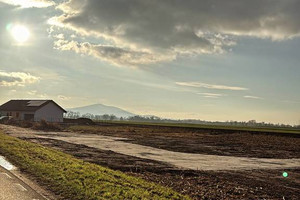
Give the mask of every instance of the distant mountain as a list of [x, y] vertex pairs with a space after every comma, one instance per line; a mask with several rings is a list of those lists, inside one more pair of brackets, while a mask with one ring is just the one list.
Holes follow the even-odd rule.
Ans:
[[112, 106], [108, 106], [101, 104], [95, 104], [91, 105], [80, 107], [66, 109], [69, 111], [78, 112], [81, 114], [84, 114], [89, 113], [95, 115], [96, 115], [112, 114], [118, 117], [127, 117], [136, 115], [125, 110], [121, 109], [117, 107]]

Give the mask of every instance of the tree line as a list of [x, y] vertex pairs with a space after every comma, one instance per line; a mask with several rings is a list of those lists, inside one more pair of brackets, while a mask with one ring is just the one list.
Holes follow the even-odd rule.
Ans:
[[278, 124], [263, 122], [257, 122], [256, 120], [242, 121], [227, 121], [223, 122], [219, 121], [211, 121], [192, 119], [182, 119], [184, 120], [177, 119], [179, 120], [173, 119], [166, 119], [155, 116], [142, 116], [138, 115], [125, 117], [116, 117], [118, 116], [112, 114], [96, 115], [88, 113], [82, 114], [79, 112], [68, 111], [64, 116], [66, 118], [74, 119], [81, 118], [88, 118], [97, 121], [126, 121], [147, 122], [168, 123], [183, 123], [198, 124], [209, 125], [240, 126], [262, 127], [271, 127], [292, 128], [300, 128], [300, 124], [298, 125], [281, 124], [277, 123]]

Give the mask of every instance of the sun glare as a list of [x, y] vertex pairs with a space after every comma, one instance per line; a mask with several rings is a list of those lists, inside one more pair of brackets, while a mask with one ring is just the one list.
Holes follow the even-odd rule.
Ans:
[[21, 43], [25, 42], [29, 39], [30, 33], [27, 27], [26, 27], [22, 25], [16, 25], [12, 27], [11, 32], [12, 35], [17, 42]]

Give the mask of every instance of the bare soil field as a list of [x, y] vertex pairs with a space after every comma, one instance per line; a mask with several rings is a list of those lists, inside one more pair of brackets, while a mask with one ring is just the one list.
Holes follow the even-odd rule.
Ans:
[[[170, 187], [179, 192], [190, 196], [195, 199], [298, 199], [300, 191], [300, 166], [293, 169], [273, 169], [221, 171], [181, 170], [167, 163], [122, 154], [107, 150], [103, 150], [87, 146], [49, 138], [40, 138], [22, 135], [21, 138], [60, 150], [81, 159], [114, 169], [152, 181]], [[87, 127], [76, 127], [70, 128], [82, 134], [93, 134], [117, 137], [127, 138], [126, 142], [148, 146], [179, 152], [215, 155], [260, 158], [300, 158], [300, 138], [261, 134], [239, 133], [219, 133], [193, 129], [175, 128], [138, 127], [134, 126], [89, 126]], [[289, 175], [286, 179], [282, 175], [282, 171], [287, 171]]]
[[291, 158], [300, 158], [300, 135], [290, 136], [291, 135], [286, 136], [264, 133], [262, 134], [233, 131], [225, 133], [222, 131], [214, 131], [199, 129], [180, 128], [172, 127], [157, 127], [153, 126], [147, 127], [142, 127], [134, 126], [74, 126], [69, 129], [83, 133], [96, 134], [118, 137], [128, 138], [127, 142], [164, 149], [177, 152], [205, 154], [228, 156], [255, 157], [256, 158], [278, 158], [282, 159]]

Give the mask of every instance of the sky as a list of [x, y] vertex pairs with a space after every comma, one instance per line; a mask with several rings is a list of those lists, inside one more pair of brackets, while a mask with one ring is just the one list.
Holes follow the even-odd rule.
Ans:
[[52, 99], [65, 108], [76, 107], [99, 103], [115, 106], [140, 115], [154, 115], [165, 118], [178, 119], [196, 119], [216, 121], [236, 120], [241, 121], [255, 120], [275, 123], [300, 124], [300, 0], [226, 0], [163, 0], [52, 0], [0, 0], [0, 105], [11, 99]]

